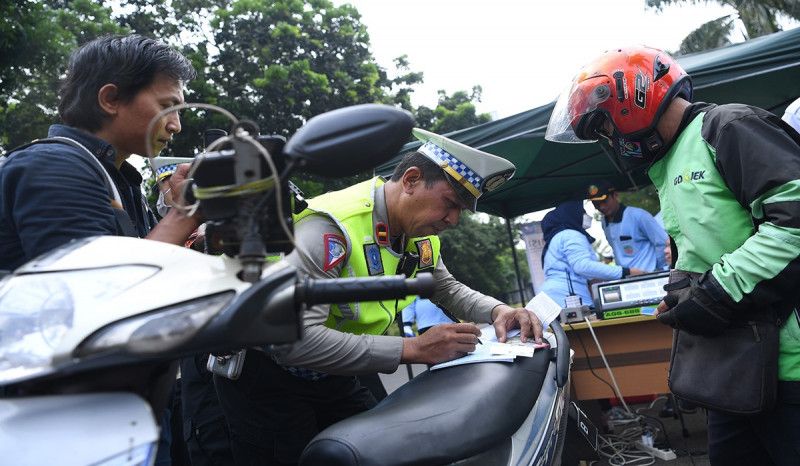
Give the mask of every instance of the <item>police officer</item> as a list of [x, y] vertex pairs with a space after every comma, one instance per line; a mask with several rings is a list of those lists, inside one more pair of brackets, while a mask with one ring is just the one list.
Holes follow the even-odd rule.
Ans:
[[663, 251], [667, 243], [667, 235], [665, 230], [651, 214], [643, 209], [635, 207], [627, 206], [619, 201], [619, 194], [614, 186], [606, 180], [601, 180], [587, 188], [587, 196], [597, 210], [603, 214], [602, 227], [606, 238], [613, 250], [615, 263], [623, 267], [636, 268], [647, 271], [668, 270], [668, 265]]
[[[287, 260], [314, 278], [364, 277], [382, 275], [432, 273], [438, 285], [432, 301], [447, 308], [464, 321], [493, 323], [499, 340], [504, 342], [507, 329], [519, 327], [524, 338], [541, 342], [542, 325], [535, 315], [523, 308], [516, 309], [462, 285], [448, 271], [439, 254], [439, 232], [456, 225], [462, 209], [475, 210], [478, 197], [509, 179], [516, 168], [510, 162], [418, 128], [413, 134], [424, 143], [416, 152], [406, 154], [388, 181], [379, 177], [309, 200], [309, 208], [297, 217], [295, 227], [297, 247]], [[435, 364], [458, 358], [475, 349], [481, 331], [471, 323], [439, 324], [417, 338], [383, 336], [401, 310], [415, 298], [399, 300], [314, 306], [303, 313], [304, 335], [288, 352], [273, 357], [259, 351], [248, 351], [240, 377], [236, 381], [215, 376], [215, 382], [231, 431], [233, 452], [237, 464], [296, 464], [305, 445], [323, 428], [376, 405], [373, 395], [358, 382], [357, 374], [393, 373], [401, 363]]]

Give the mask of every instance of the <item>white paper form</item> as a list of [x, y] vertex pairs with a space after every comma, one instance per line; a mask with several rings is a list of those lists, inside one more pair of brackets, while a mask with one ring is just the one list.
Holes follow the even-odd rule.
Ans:
[[525, 308], [535, 313], [543, 325], [543, 329], [549, 329], [550, 323], [558, 317], [562, 308], [548, 296], [544, 293], [538, 293], [525, 307]]
[[482, 333], [479, 338], [483, 344], [476, 346], [476, 350], [463, 357], [443, 363], [432, 366], [429, 370], [433, 370], [465, 364], [484, 362], [513, 362], [517, 355], [524, 356], [532, 356], [535, 349], [540, 347], [549, 346], [545, 343], [538, 345], [532, 341], [522, 343], [519, 337], [520, 329], [513, 329], [507, 332], [507, 343], [499, 343], [497, 339], [494, 327], [490, 325], [482, 329]]

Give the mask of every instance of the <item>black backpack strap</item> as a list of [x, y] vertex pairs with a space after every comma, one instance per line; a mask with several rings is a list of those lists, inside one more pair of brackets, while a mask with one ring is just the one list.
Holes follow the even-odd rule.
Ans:
[[15, 152], [26, 148], [35, 144], [44, 143], [57, 143], [66, 144], [78, 149], [87, 155], [90, 160], [85, 157], [77, 157], [93, 169], [100, 177], [103, 181], [108, 192], [117, 226], [117, 235], [133, 237], [138, 237], [137, 233], [134, 229], [130, 218], [123, 208], [121, 197], [115, 186], [110, 176], [99, 160], [83, 145], [72, 139], [64, 137], [55, 137], [51, 138], [39, 139], [17, 147], [7, 153], [6, 157]]

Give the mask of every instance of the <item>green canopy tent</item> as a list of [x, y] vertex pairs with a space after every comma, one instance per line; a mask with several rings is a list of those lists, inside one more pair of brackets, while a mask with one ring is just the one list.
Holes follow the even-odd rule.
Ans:
[[[510, 160], [518, 168], [513, 178], [495, 191], [482, 195], [477, 210], [508, 219], [555, 206], [566, 200], [580, 198], [580, 193], [596, 179], [605, 178], [612, 180], [620, 191], [650, 184], [642, 166], [620, 166], [618, 160], [607, 155], [598, 144], [560, 144], [544, 140], [544, 133], [555, 102], [515, 115], [445, 135], [449, 138]], [[678, 61], [692, 77], [694, 85], [694, 100], [716, 103], [744, 103], [760, 107], [781, 115], [788, 104], [800, 95], [800, 27], [713, 50], [679, 57]], [[377, 174], [388, 175], [399, 161], [400, 156], [376, 169]], [[401, 153], [417, 149], [421, 143], [412, 141], [404, 146]]]
[[[623, 166], [598, 144], [562, 144], [545, 141], [544, 134], [555, 102], [478, 126], [446, 134], [449, 138], [510, 160], [518, 168], [513, 178], [496, 190], [483, 195], [478, 203], [478, 210], [508, 219], [555, 206], [565, 201], [583, 198], [581, 194], [588, 185], [601, 178], [609, 179], [622, 191], [650, 184], [643, 165]], [[757, 106], [781, 115], [787, 106], [800, 95], [800, 27], [713, 50], [679, 57], [678, 61], [692, 77], [694, 86], [694, 100], [721, 104], [738, 102]], [[376, 174], [389, 175], [400, 160], [399, 156], [377, 168]], [[401, 154], [416, 149], [421, 143], [411, 142], [402, 147]], [[514, 260], [519, 288], [523, 289], [515, 254]], [[507, 221], [509, 237], [512, 241], [511, 222]]]

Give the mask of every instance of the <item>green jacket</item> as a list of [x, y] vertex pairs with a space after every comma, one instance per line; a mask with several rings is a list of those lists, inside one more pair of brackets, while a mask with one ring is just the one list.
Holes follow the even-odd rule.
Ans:
[[665, 229], [675, 241], [679, 254], [674, 268], [699, 273], [709, 270], [731, 298], [750, 313], [772, 307], [785, 323], [781, 329], [779, 368], [779, 380], [800, 381], [800, 328], [795, 310], [800, 302], [800, 169], [800, 136], [774, 115], [761, 109], [737, 104], [719, 106], [697, 102], [686, 110], [676, 139], [664, 157], [653, 164], [648, 173], [658, 190]]

